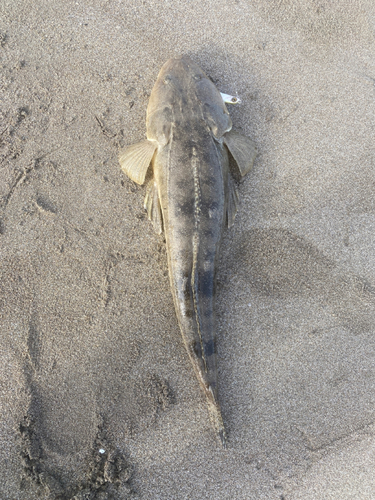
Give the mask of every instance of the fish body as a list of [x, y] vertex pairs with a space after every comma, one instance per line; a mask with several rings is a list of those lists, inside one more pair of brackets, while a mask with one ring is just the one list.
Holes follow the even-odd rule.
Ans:
[[232, 122], [220, 92], [199, 67], [188, 57], [168, 60], [162, 68], [152, 91], [147, 111], [147, 140], [124, 149], [120, 154], [120, 163], [126, 174], [136, 182], [143, 184], [151, 163], [153, 175], [148, 184], [145, 202], [145, 207], [156, 231], [160, 233], [164, 230], [167, 248], [170, 282], [176, 312], [184, 343], [196, 375], [205, 394], [212, 423], [225, 448], [226, 435], [219, 404], [217, 390], [216, 340], [214, 310], [215, 290], [215, 273], [221, 238], [224, 227], [232, 224], [237, 208], [238, 196], [229, 171], [228, 148], [236, 161], [242, 176], [249, 171], [256, 154], [255, 144], [250, 139], [232, 131]]

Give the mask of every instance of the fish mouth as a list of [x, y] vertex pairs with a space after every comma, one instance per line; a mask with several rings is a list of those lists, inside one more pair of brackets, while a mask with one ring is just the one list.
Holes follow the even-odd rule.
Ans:
[[194, 80], [199, 80], [207, 77], [203, 71], [190, 57], [186, 55], [181, 56], [176, 58], [172, 58], [167, 61], [163, 66], [161, 70], [160, 74], [165, 75], [163, 79], [170, 77], [172, 80], [174, 75], [183, 72], [189, 75], [189, 72]]

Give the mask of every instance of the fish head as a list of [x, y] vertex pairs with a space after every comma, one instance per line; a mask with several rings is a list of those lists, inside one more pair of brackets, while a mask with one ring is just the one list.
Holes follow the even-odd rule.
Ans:
[[220, 93], [214, 84], [207, 76], [202, 69], [187, 56], [171, 59], [162, 66], [151, 94], [147, 110], [147, 139], [158, 141], [161, 146], [168, 143], [173, 125], [176, 119], [176, 115], [181, 115], [189, 117], [190, 121], [198, 120], [203, 118], [210, 129], [214, 137], [218, 140], [232, 128], [232, 122], [224, 102]]

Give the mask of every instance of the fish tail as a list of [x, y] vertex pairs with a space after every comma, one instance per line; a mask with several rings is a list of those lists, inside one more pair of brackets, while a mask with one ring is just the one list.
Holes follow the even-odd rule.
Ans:
[[210, 419], [213, 426], [219, 438], [224, 449], [228, 448], [227, 447], [227, 437], [224, 425], [222, 418], [220, 407], [218, 402], [212, 391], [211, 387], [209, 387], [209, 391], [207, 394], [207, 400]]

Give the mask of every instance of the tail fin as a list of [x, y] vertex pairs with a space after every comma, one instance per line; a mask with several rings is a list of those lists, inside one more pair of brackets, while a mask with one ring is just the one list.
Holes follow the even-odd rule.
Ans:
[[225, 450], [227, 447], [227, 438], [219, 404], [211, 387], [211, 385], [206, 393], [206, 394], [209, 413], [210, 419], [213, 426], [220, 439], [222, 445]]

